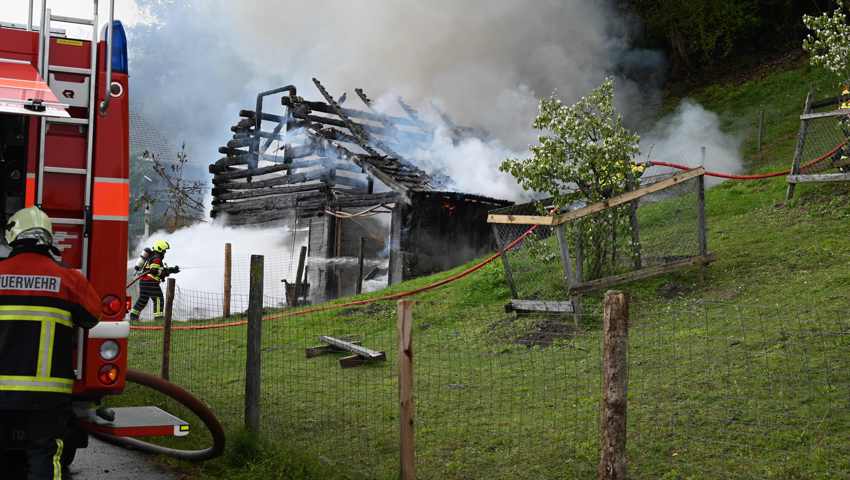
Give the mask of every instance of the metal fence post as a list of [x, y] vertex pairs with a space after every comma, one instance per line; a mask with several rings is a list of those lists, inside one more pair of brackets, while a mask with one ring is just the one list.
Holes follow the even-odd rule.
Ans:
[[757, 146], [757, 152], [761, 154], [762, 148], [764, 127], [765, 115], [764, 109], [761, 109], [759, 113], [758, 125]]
[[259, 433], [260, 425], [260, 398], [262, 330], [263, 294], [264, 257], [260, 255], [251, 255], [249, 300], [247, 334], [246, 378], [245, 383], [245, 425], [247, 430], [255, 434]]
[[167, 279], [166, 295], [164, 309], [163, 342], [161, 369], [161, 378], [168, 380], [170, 376], [170, 360], [171, 346], [172, 326], [173, 304], [176, 282], [172, 277]]
[[231, 243], [225, 243], [224, 250], [224, 276], [223, 309], [223, 317], [229, 317], [231, 313], [232, 264], [232, 248]]
[[605, 296], [604, 305], [603, 334], [603, 391], [601, 419], [601, 451], [598, 469], [598, 480], [625, 480], [627, 470], [626, 447], [627, 392], [628, 378], [628, 298], [624, 293], [617, 291], [608, 291]]
[[400, 421], [400, 462], [401, 472], [400, 479], [405, 480], [415, 480], [415, 441], [414, 428], [415, 406], [413, 394], [414, 387], [413, 368], [412, 309], [414, 302], [409, 300], [399, 300], [398, 305], [398, 313], [397, 322], [399, 345], [398, 344]]

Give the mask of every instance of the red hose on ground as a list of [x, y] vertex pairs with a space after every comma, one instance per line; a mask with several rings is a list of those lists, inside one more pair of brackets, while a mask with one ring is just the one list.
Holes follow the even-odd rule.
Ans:
[[[763, 174], [745, 175], [739, 175], [720, 172], [706, 171], [705, 175], [708, 176], [736, 180], [756, 180], [789, 175], [790, 169], [778, 172], [772, 172]], [[831, 157], [847, 144], [846, 141], [820, 157], [808, 162], [800, 167], [803, 170], [827, 159]], [[652, 166], [662, 166], [669, 167], [681, 170], [689, 170], [695, 167], [680, 164], [660, 161], [649, 161]]]

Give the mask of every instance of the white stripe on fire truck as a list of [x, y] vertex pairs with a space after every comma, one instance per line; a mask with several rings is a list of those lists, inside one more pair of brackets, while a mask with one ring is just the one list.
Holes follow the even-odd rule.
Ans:
[[96, 177], [94, 178], [95, 182], [106, 183], [129, 183], [129, 179], [125, 178], [103, 177]]
[[96, 215], [91, 218], [96, 221], [100, 220], [101, 221], [127, 221], [129, 220], [128, 216], [120, 216], [100, 215]]

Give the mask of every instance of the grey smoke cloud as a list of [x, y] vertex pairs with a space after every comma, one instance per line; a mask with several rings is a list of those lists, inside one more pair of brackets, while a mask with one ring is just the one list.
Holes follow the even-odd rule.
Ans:
[[491, 140], [451, 145], [442, 136], [435, 139], [433, 152], [420, 151], [414, 160], [439, 167], [455, 176], [454, 189], [519, 200], [524, 194], [512, 179], [496, 170], [506, 156], [524, 156], [538, 134], [531, 127], [539, 98], [554, 93], [569, 103], [593, 89], [609, 74], [617, 77], [617, 103], [631, 127], [645, 126], [659, 100], [665, 62], [658, 52], [630, 48], [630, 32], [637, 22], [618, 11], [610, 0], [589, 2], [585, 0], [436, 0], [354, 1], [350, 0], [300, 1], [253, 0], [249, 1], [210, 0], [206, 1], [136, 0], [139, 5], [158, 19], [153, 25], [139, 25], [130, 30], [131, 70], [135, 107], [177, 143], [185, 140], [202, 176], [204, 167], [218, 158], [217, 147], [225, 142], [239, 109], [251, 106], [258, 91], [289, 83], [297, 85], [305, 98], [319, 98], [310, 78], [319, 77], [335, 97], [347, 91], [350, 104], [359, 102], [352, 89], [362, 87], [374, 100], [402, 96], [410, 103], [425, 110], [432, 101], [459, 123], [483, 128], [491, 133]]

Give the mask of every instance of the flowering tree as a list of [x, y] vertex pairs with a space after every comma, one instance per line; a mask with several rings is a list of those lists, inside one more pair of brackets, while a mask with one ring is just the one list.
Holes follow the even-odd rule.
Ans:
[[[532, 126], [541, 131], [537, 145], [530, 146], [531, 156], [525, 159], [506, 159], [499, 169], [513, 175], [524, 189], [549, 194], [556, 208], [564, 208], [580, 201], [595, 203], [618, 195], [634, 187], [642, 171], [632, 163], [632, 158], [639, 153], [639, 136], [622, 126], [622, 117], [614, 107], [614, 84], [612, 79], [606, 79], [599, 87], [573, 105], [567, 106], [555, 97], [540, 100], [538, 115]], [[602, 214], [589, 217], [578, 225], [579, 234], [589, 247], [589, 274], [599, 277], [611, 258], [612, 264], [617, 262], [617, 240], [627, 237], [617, 233], [629, 229], [629, 216], [622, 214], [621, 209], [611, 209]], [[632, 245], [633, 254], [637, 251], [638, 245]]]
[[803, 21], [806, 27], [811, 31], [804, 40], [803, 47], [811, 56], [810, 62], [814, 66], [823, 67], [839, 76], [842, 82], [850, 82], [850, 26], [847, 22], [847, 17], [844, 11], [844, 0], [836, 0], [837, 8], [831, 14], [825, 13], [816, 17], [807, 15], [803, 15]]

